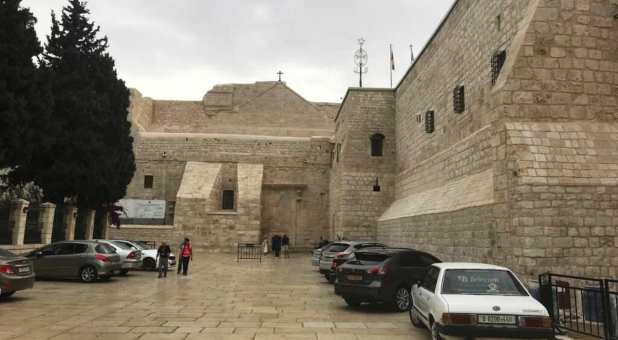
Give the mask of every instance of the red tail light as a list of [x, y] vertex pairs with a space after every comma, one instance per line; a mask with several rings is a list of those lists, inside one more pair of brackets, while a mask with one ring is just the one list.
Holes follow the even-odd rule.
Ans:
[[128, 260], [129, 259], [136, 259], [138, 257], [138, 253], [135, 251], [133, 251], [131, 252], [127, 255]]
[[533, 328], [551, 328], [551, 319], [548, 317], [520, 317], [519, 320], [520, 327]]
[[444, 313], [442, 316], [442, 321], [443, 325], [477, 325], [477, 316], [474, 314], [462, 314]]
[[12, 266], [8, 265], [0, 265], [0, 273], [7, 274], [15, 274], [13, 270]]
[[369, 274], [380, 275], [386, 275], [387, 273], [387, 268], [384, 266], [376, 266], [367, 270], [368, 275]]
[[98, 260], [104, 262], [111, 262], [109, 258], [107, 256], [100, 254], [96, 254], [95, 256], [96, 260]]

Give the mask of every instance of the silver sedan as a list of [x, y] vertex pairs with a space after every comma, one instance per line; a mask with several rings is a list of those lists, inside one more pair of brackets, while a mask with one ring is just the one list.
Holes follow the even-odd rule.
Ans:
[[126, 275], [130, 270], [141, 269], [143, 264], [142, 259], [142, 255], [141, 251], [128, 246], [123, 243], [112, 240], [98, 240], [98, 242], [105, 243], [109, 245], [115, 249], [117, 254], [119, 255], [122, 261], [122, 265], [119, 274], [122, 275]]

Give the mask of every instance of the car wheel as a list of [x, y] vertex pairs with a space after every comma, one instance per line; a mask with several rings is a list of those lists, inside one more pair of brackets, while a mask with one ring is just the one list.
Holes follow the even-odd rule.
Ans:
[[410, 310], [410, 303], [411, 299], [410, 296], [410, 292], [407, 288], [403, 287], [399, 287], [395, 292], [395, 293], [393, 297], [393, 305], [396, 310], [401, 312], [405, 311]]
[[357, 299], [349, 297], [344, 297], [345, 302], [351, 307], [358, 307], [361, 305], [361, 301]]
[[409, 311], [409, 314], [410, 320], [413, 325], [418, 328], [424, 328], [424, 324], [422, 322], [419, 317], [418, 312], [412, 305]]
[[14, 291], [9, 291], [11, 292], [6, 292], [0, 293], [0, 298], [5, 299], [3, 298], [7, 298], [11, 296], [16, 292]]
[[97, 278], [97, 269], [92, 266], [84, 266], [80, 271], [80, 278], [82, 282], [89, 283], [95, 281]]
[[151, 258], [147, 258], [143, 260], [143, 269], [148, 271], [152, 271], [156, 269], [156, 261]]
[[437, 324], [436, 322], [433, 322], [431, 326], [431, 332], [432, 340], [443, 340], [439, 333], [438, 329]]

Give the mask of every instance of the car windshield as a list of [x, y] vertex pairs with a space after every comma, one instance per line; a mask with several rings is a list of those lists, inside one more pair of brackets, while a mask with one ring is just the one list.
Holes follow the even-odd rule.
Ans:
[[112, 254], [116, 253], [116, 250], [111, 246], [107, 244], [103, 243], [100, 243], [96, 245], [95, 249], [97, 253], [104, 254]]
[[129, 250], [133, 248], [123, 242], [115, 241], [111, 241], [111, 243], [120, 248], [125, 250]]
[[153, 249], [155, 248], [145, 242], [141, 241], [135, 241], [133, 242], [143, 250], [148, 249]]
[[346, 250], [349, 246], [348, 244], [340, 243], [337, 243], [333, 244], [324, 251], [331, 252], [342, 252]]
[[18, 256], [9, 251], [4, 249], [0, 249], [0, 257], [10, 258], [14, 257]]
[[504, 270], [468, 269], [447, 269], [444, 275], [442, 290], [442, 294], [485, 295], [514, 296], [526, 296], [528, 295], [522, 285], [517, 281], [512, 273]]
[[365, 262], [375, 262], [377, 263], [382, 262], [389, 258], [390, 254], [375, 253], [367, 252], [356, 252], [355, 256], [357, 260]]

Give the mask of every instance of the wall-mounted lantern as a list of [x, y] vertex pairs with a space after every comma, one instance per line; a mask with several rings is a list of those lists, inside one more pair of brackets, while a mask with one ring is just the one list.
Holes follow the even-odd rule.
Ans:
[[376, 177], [375, 182], [373, 187], [373, 191], [376, 192], [380, 192], [381, 190], [381, 188], [379, 183], [379, 179], [380, 178]]

